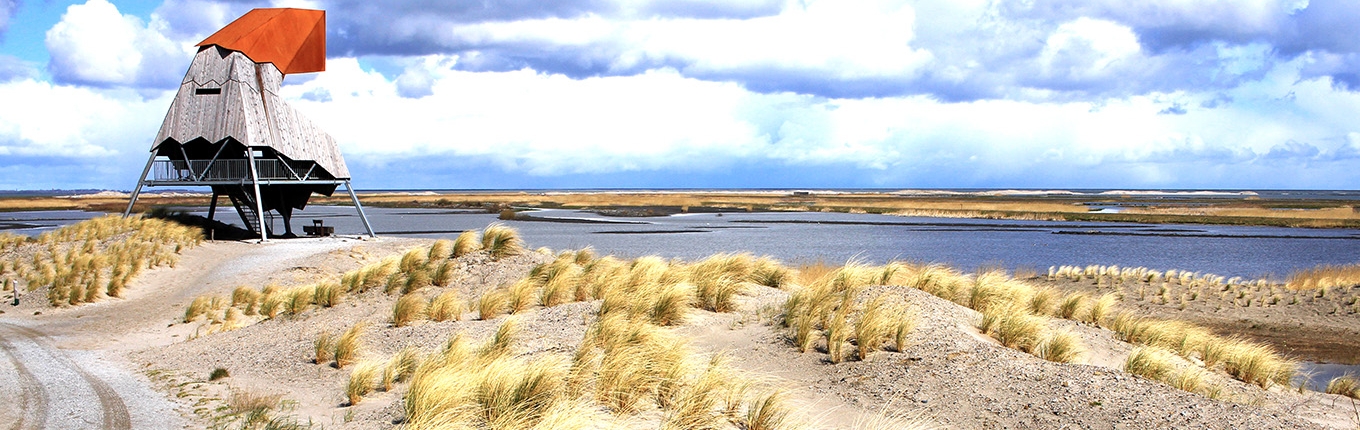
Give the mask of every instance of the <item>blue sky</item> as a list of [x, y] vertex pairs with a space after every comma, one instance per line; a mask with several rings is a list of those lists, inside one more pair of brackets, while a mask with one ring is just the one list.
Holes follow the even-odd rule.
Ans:
[[102, 188], [130, 190], [198, 41], [253, 7], [308, 7], [328, 10], [328, 71], [287, 76], [283, 95], [338, 140], [359, 189], [441, 188], [717, 187], [1265, 188], [1354, 189], [1360, 175], [1360, 7], [1352, 2], [1237, 0], [1070, 1], [628, 0], [501, 1], [225, 0], [106, 1], [0, 0], [0, 189]]

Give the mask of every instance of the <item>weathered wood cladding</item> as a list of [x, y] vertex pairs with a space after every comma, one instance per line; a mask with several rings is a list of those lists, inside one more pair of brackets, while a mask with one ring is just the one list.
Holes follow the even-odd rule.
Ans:
[[[240, 52], [209, 46], [201, 50], [195, 57], [168, 112], [155, 141], [157, 146], [168, 141], [187, 143], [199, 139], [209, 142], [218, 142], [230, 137], [252, 148], [270, 148], [289, 159], [314, 161], [335, 179], [349, 179], [350, 175], [334, 139], [284, 101], [278, 94], [283, 76], [272, 63], [258, 64]], [[219, 88], [220, 94], [196, 94], [200, 88]]]

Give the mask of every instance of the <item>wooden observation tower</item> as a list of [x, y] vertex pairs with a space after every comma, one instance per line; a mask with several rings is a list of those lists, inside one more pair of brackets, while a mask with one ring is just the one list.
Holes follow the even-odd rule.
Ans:
[[163, 122], [150, 151], [151, 155], [132, 195], [125, 216], [130, 213], [143, 187], [166, 186], [209, 186], [213, 193], [208, 217], [212, 219], [220, 196], [228, 197], [248, 229], [267, 241], [270, 233], [264, 214], [273, 209], [284, 219], [285, 234], [292, 236], [291, 217], [293, 209], [303, 209], [313, 193], [329, 196], [344, 184], [370, 237], [375, 235], [351, 186], [350, 174], [334, 139], [282, 100], [278, 92], [285, 74], [325, 71], [325, 11], [284, 8], [254, 9], [199, 43], [199, 49]]

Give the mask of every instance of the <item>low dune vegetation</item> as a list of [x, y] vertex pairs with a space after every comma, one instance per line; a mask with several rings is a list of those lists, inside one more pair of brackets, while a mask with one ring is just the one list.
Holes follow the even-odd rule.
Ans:
[[1332, 379], [1327, 385], [1325, 389], [1325, 393], [1339, 395], [1349, 397], [1353, 399], [1360, 399], [1360, 380], [1354, 374], [1348, 374], [1343, 376]]
[[1288, 277], [1285, 284], [1287, 288], [1295, 290], [1321, 290], [1342, 287], [1350, 287], [1360, 285], [1360, 263], [1346, 265], [1325, 265], [1292, 273]]
[[32, 238], [7, 234], [0, 235], [0, 283], [8, 287], [6, 291], [32, 292], [45, 289], [46, 300], [53, 306], [70, 306], [94, 302], [107, 297], [120, 297], [132, 280], [144, 270], [165, 265], [173, 267], [178, 260], [178, 253], [201, 244], [203, 237], [197, 229], [158, 219], [138, 216], [124, 218], [113, 214], [65, 226]]
[[438, 240], [426, 248], [410, 249], [398, 257], [389, 257], [342, 274], [338, 280], [328, 280], [287, 288], [271, 284], [258, 289], [242, 286], [235, 289], [229, 299], [211, 295], [196, 298], [185, 311], [184, 323], [206, 318], [208, 332], [236, 329], [251, 322], [286, 316], [295, 316], [313, 308], [329, 308], [343, 303], [347, 296], [379, 288], [386, 293], [401, 296], [393, 310], [393, 325], [403, 326], [419, 320], [435, 318], [439, 320], [460, 319], [466, 306], [453, 290], [429, 299], [419, 292], [428, 287], [444, 287], [450, 284], [456, 271], [454, 259], [471, 253], [484, 251], [493, 258], [504, 258], [524, 252], [521, 241], [514, 230], [493, 224], [482, 231], [466, 231], [454, 241]]
[[892, 284], [902, 266], [890, 265], [878, 269], [851, 263], [839, 268], [830, 270], [823, 266], [810, 267], [801, 272], [800, 283], [807, 285], [792, 285], [793, 292], [783, 306], [782, 325], [790, 330], [790, 337], [795, 347], [802, 353], [814, 349], [818, 340], [823, 341], [831, 363], [838, 363], [850, 357], [844, 347], [849, 343], [854, 344], [855, 359], [864, 360], [877, 351], [889, 348], [899, 352], [905, 349], [918, 318], [918, 312], [903, 300], [880, 293], [872, 296], [865, 294], [870, 286]]
[[1213, 297], [1225, 303], [1242, 308], [1323, 304], [1327, 313], [1345, 315], [1360, 314], [1360, 264], [1338, 266], [1325, 265], [1293, 272], [1282, 281], [1265, 278], [1247, 279], [1171, 269], [1162, 271], [1139, 267], [1121, 267], [1116, 265], [1054, 266], [1049, 268], [1046, 280], [1059, 285], [1066, 283], [1114, 289], [1118, 300], [1134, 300], [1174, 306], [1183, 310], [1194, 303]]
[[1275, 385], [1289, 386], [1298, 372], [1298, 363], [1285, 357], [1268, 346], [1240, 339], [1219, 337], [1207, 330], [1186, 322], [1146, 319], [1124, 312], [1111, 319], [1107, 327], [1118, 335], [1121, 340], [1173, 353], [1187, 360], [1192, 359], [1206, 370], [1220, 369], [1236, 379], [1265, 388]]
[[[293, 287], [238, 288], [228, 297], [206, 296], [195, 299], [185, 311], [184, 321], [204, 320], [209, 332], [238, 328], [264, 320], [316, 312], [353, 300], [389, 297], [390, 318], [319, 332], [306, 360], [350, 372], [343, 390], [347, 405], [357, 405], [376, 392], [397, 393], [403, 404], [406, 428], [582, 428], [593, 422], [657, 422], [661, 428], [788, 428], [808, 421], [785, 402], [786, 391], [768, 381], [746, 375], [728, 365], [722, 355], [697, 354], [674, 329], [701, 315], [705, 318], [739, 311], [753, 313], [779, 328], [793, 349], [826, 355], [824, 363], [835, 366], [848, 361], [874, 361], [875, 355], [904, 353], [920, 340], [912, 337], [925, 316], [901, 291], [910, 287], [976, 311], [975, 328], [999, 344], [1056, 363], [1081, 363], [1088, 353], [1082, 338], [1104, 329], [1109, 336], [1136, 346], [1123, 365], [1123, 371], [1210, 398], [1223, 398], [1228, 377], [1263, 389], [1290, 385], [1299, 365], [1266, 345], [1220, 336], [1187, 322], [1149, 319], [1118, 308], [1119, 294], [1064, 293], [993, 269], [966, 274], [945, 266], [902, 263], [786, 266], [777, 260], [744, 253], [723, 253], [692, 262], [649, 256], [628, 260], [598, 255], [590, 248], [542, 254], [524, 276], [472, 292], [451, 287], [474, 257], [485, 263], [527, 252], [514, 230], [495, 225], [401, 253], [344, 273], [340, 279]], [[518, 354], [511, 351], [520, 338], [520, 320], [535, 310], [590, 301], [585, 334], [573, 348]], [[364, 338], [374, 332], [452, 321], [499, 325], [494, 335], [478, 344], [454, 332], [441, 347], [431, 349], [408, 346], [384, 357], [366, 349]], [[1227, 286], [1227, 280], [1165, 271], [1156, 278]], [[1079, 271], [1080, 280], [1116, 283], [1113, 269]], [[745, 298], [771, 292], [782, 301], [757, 310]], [[1133, 271], [1128, 282], [1142, 283], [1150, 274]], [[1053, 269], [1052, 276], [1071, 277], [1075, 269]]]
[[[719, 428], [727, 424], [741, 428], [789, 428], [795, 421], [779, 390], [743, 376], [725, 364], [723, 357], [698, 355], [666, 327], [681, 324], [693, 309], [732, 311], [736, 294], [756, 281], [780, 279], [773, 261], [742, 254], [718, 255], [691, 265], [647, 256], [629, 262], [610, 257], [596, 258], [591, 250], [561, 252], [551, 262], [534, 267], [522, 280], [486, 292], [474, 302], [481, 320], [504, 319], [495, 334], [483, 344], [475, 347], [457, 333], [437, 351], [422, 351], [408, 348], [385, 360], [360, 361], [351, 372], [345, 395], [353, 405], [374, 391], [392, 391], [407, 383], [404, 397], [407, 428], [582, 428], [599, 421], [658, 420], [662, 429]], [[538, 308], [589, 300], [600, 300], [599, 308], [574, 354], [543, 353], [521, 358], [510, 352], [519, 332], [516, 315]], [[397, 327], [440, 315], [455, 320], [463, 309], [448, 291], [436, 294], [428, 306], [419, 290], [408, 292], [396, 302], [393, 321]], [[329, 357], [331, 335], [324, 333], [317, 340], [317, 363], [324, 363]]]

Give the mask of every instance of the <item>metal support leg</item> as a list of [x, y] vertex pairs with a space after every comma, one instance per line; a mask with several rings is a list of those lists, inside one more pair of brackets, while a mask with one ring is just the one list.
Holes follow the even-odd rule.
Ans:
[[251, 180], [254, 190], [255, 200], [257, 207], [257, 215], [259, 223], [259, 227], [261, 236], [261, 242], [268, 242], [267, 231], [265, 224], [263, 205], [262, 198], [258, 181], [258, 176], [253, 148], [247, 147], [247, 154], [250, 167]]
[[344, 181], [348, 194], [349, 194], [358, 212], [364, 226], [370, 237], [376, 238], [377, 236], [372, 228], [352, 187], [349, 180]]
[[209, 212], [207, 218], [210, 223], [214, 220], [215, 212], [217, 206], [219, 195], [215, 189], [213, 189], [210, 204]]
[[136, 202], [143, 185], [155, 159], [156, 153], [153, 151], [150, 156], [146, 165], [131, 195], [129, 203], [123, 215], [124, 218], [128, 217]]

